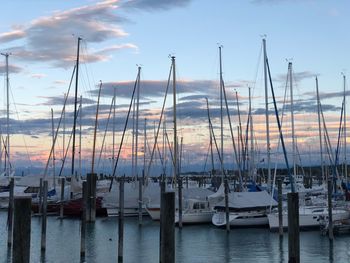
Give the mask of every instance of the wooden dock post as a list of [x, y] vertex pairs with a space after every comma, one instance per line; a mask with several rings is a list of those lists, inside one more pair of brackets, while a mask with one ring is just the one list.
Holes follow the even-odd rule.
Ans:
[[46, 250], [46, 238], [47, 220], [47, 200], [48, 186], [48, 182], [46, 179], [43, 183], [43, 192], [42, 190], [43, 198], [42, 208], [41, 227], [41, 250], [44, 251]]
[[43, 193], [42, 195], [43, 189], [43, 180], [44, 179], [40, 178], [39, 185], [39, 197], [38, 212], [40, 216], [42, 212], [42, 199]]
[[88, 182], [84, 181], [82, 183], [82, 206], [81, 225], [81, 236], [80, 253], [80, 257], [83, 258], [85, 257], [85, 251], [86, 243], [85, 245], [86, 227], [86, 216], [87, 218], [86, 211], [87, 201], [88, 197], [87, 192], [87, 183]]
[[87, 174], [87, 212], [86, 210], [87, 219], [86, 217], [87, 222], [95, 222], [96, 218], [96, 183], [97, 175], [94, 173], [91, 173]]
[[281, 178], [277, 178], [278, 197], [278, 210], [279, 228], [279, 236], [282, 237], [283, 237], [283, 221], [282, 204], [282, 180]]
[[162, 241], [162, 223], [163, 225], [162, 219], [163, 219], [161, 215], [163, 214], [164, 204], [164, 194], [166, 190], [166, 187], [165, 176], [162, 176], [160, 180], [160, 215], [160, 221], [159, 244], [159, 260], [161, 260], [162, 256], [162, 251], [161, 247]]
[[142, 188], [143, 186], [143, 177], [142, 177], [140, 178], [139, 179], [139, 192], [138, 209], [138, 220], [139, 222], [138, 223], [140, 227], [142, 224], [142, 220], [143, 204]]
[[300, 248], [299, 225], [299, 198], [298, 193], [288, 193], [288, 247], [289, 261], [287, 262], [294, 263], [300, 263]]
[[119, 209], [118, 228], [118, 263], [122, 263], [123, 261], [123, 251], [124, 231], [124, 177], [121, 177], [120, 180], [119, 199]]
[[12, 259], [12, 263], [30, 263], [30, 246], [31, 224], [31, 197], [15, 197], [14, 200], [14, 213], [13, 244]]
[[13, 232], [13, 221], [14, 197], [14, 178], [11, 178], [10, 181], [9, 197], [8, 214], [8, 247], [10, 247], [12, 246]]
[[63, 176], [61, 179], [61, 191], [60, 202], [61, 200], [60, 205], [60, 214], [59, 218], [62, 219], [64, 214], [64, 197], [65, 183], [65, 179]]
[[179, 176], [178, 181], [178, 206], [179, 204], [178, 213], [178, 225], [181, 230], [183, 225], [182, 220], [183, 205], [182, 202], [182, 180], [181, 176]]
[[226, 225], [226, 229], [228, 233], [230, 231], [230, 227], [229, 212], [229, 206], [228, 193], [229, 189], [228, 180], [226, 177], [224, 180], [224, 184], [225, 206]]
[[161, 215], [161, 219], [162, 223], [160, 231], [162, 232], [161, 253], [160, 263], [175, 263], [175, 192], [163, 192], [164, 203], [164, 207]]
[[332, 240], [334, 239], [333, 229], [333, 225], [332, 208], [332, 180], [330, 177], [328, 180], [328, 229], [329, 239]]

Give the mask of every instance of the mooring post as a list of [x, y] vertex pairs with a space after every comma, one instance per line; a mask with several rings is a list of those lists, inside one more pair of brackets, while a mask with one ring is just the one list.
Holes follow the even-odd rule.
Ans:
[[160, 231], [162, 232], [162, 239], [160, 251], [161, 250], [161, 254], [160, 263], [175, 263], [175, 192], [164, 192], [163, 195], [164, 206], [163, 210], [161, 214], [161, 218], [162, 223]]
[[61, 200], [60, 205], [60, 217], [62, 220], [64, 213], [64, 197], [65, 183], [65, 179], [63, 176], [61, 179], [61, 191], [60, 202]]
[[85, 250], [86, 244], [85, 246], [86, 227], [86, 218], [87, 216], [86, 211], [88, 195], [87, 194], [87, 183], [88, 182], [84, 181], [82, 183], [82, 205], [81, 224], [81, 234], [80, 253], [80, 257], [83, 258], [85, 257], [85, 253], [86, 249]]
[[93, 173], [94, 174], [91, 173], [87, 174], [87, 197], [88, 195], [87, 204], [87, 213], [86, 211], [87, 217], [87, 222], [95, 222], [96, 218], [96, 184], [97, 174]]
[[31, 197], [15, 197], [14, 200], [14, 213], [13, 244], [12, 259], [12, 263], [30, 263], [30, 246], [31, 224]]
[[47, 200], [48, 186], [48, 182], [46, 179], [43, 183], [43, 192], [42, 190], [43, 198], [42, 210], [41, 225], [41, 250], [44, 251], [46, 250], [46, 237], [47, 219]]
[[124, 177], [121, 177], [120, 180], [119, 199], [119, 205], [118, 232], [118, 263], [122, 263], [123, 261], [123, 250], [124, 230]]
[[182, 220], [182, 212], [183, 208], [182, 199], [182, 180], [181, 176], [179, 176], [178, 181], [178, 206], [179, 204], [178, 213], [178, 225], [181, 230], [182, 228], [183, 223]]
[[226, 225], [226, 229], [228, 233], [230, 231], [230, 227], [229, 212], [229, 206], [228, 193], [229, 189], [228, 180], [226, 177], [224, 180], [224, 184], [225, 206]]
[[283, 237], [283, 221], [282, 204], [282, 180], [281, 178], [277, 178], [278, 197], [278, 211], [279, 229], [279, 236], [282, 237]]
[[162, 230], [162, 226], [163, 222], [162, 221], [163, 217], [161, 215], [163, 214], [164, 204], [164, 194], [166, 190], [166, 185], [165, 178], [163, 175], [160, 180], [160, 227], [159, 248], [159, 259], [161, 262], [162, 255], [162, 251], [161, 247], [162, 241], [162, 234], [163, 236]]
[[334, 239], [333, 228], [332, 205], [332, 180], [330, 177], [328, 180], [328, 227], [329, 239], [332, 240]]
[[13, 217], [14, 199], [14, 178], [11, 178], [10, 181], [9, 197], [8, 212], [8, 247], [11, 247], [12, 245], [12, 241], [13, 235], [12, 237], [13, 231]]
[[300, 263], [300, 249], [299, 226], [299, 198], [298, 193], [288, 193], [288, 246], [289, 262], [292, 263]]
[[43, 180], [44, 179], [40, 178], [39, 185], [39, 197], [38, 212], [40, 216], [42, 212], [42, 199], [43, 193], [42, 195], [43, 189]]
[[142, 224], [142, 220], [143, 204], [142, 188], [143, 186], [143, 177], [140, 177], [139, 180], [139, 192], [138, 209], [138, 216], [139, 226], [143, 225]]

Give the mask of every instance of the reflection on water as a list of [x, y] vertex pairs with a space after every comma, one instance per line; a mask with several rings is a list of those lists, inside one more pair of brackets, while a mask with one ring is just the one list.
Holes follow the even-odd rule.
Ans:
[[[200, 263], [204, 262], [219, 263], [242, 262], [288, 262], [288, 237], [286, 232], [281, 239], [277, 233], [271, 233], [266, 229], [233, 229], [228, 233], [223, 229], [219, 229], [210, 225], [184, 226], [182, 230], [176, 229], [176, 262], [187, 263]], [[80, 221], [76, 219], [68, 219], [60, 220], [55, 217], [49, 217], [47, 227], [47, 246], [45, 254], [40, 252], [40, 218], [33, 216], [32, 221], [31, 252], [31, 262], [48, 262], [52, 263], [69, 262], [80, 262]], [[124, 262], [138, 262], [151, 263], [159, 261], [159, 223], [144, 218], [143, 225], [139, 227], [137, 218], [126, 218], [124, 233]], [[317, 230], [310, 232], [301, 232], [300, 237], [300, 244], [301, 262], [349, 262], [350, 258], [350, 238], [346, 236], [336, 237], [333, 242], [329, 242], [328, 237], [321, 236]], [[98, 218], [95, 224], [88, 224], [86, 236], [86, 253], [85, 262], [117, 262], [117, 218]], [[6, 212], [0, 212], [0, 263], [11, 262], [11, 251], [7, 249]]]

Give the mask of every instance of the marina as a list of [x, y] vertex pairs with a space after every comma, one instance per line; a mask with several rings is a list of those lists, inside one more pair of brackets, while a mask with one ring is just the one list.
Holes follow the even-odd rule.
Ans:
[[[234, 229], [228, 234], [223, 230], [210, 225], [188, 225], [181, 230], [176, 227], [176, 262], [193, 263], [211, 262], [215, 263], [226, 262], [250, 262], [258, 260], [260, 262], [288, 262], [288, 240], [286, 232], [281, 242], [277, 233], [272, 233], [267, 229], [256, 228], [242, 229]], [[42, 255], [40, 248], [40, 217], [33, 217], [32, 222], [31, 255], [31, 262], [80, 262], [80, 236], [79, 232], [80, 226], [80, 219], [67, 219], [61, 220], [56, 217], [48, 217], [47, 242], [46, 252]], [[159, 223], [145, 218], [143, 225], [139, 228], [137, 218], [131, 218], [125, 221], [125, 243], [124, 262], [143, 262], [147, 263], [158, 262], [159, 246]], [[350, 258], [349, 250], [350, 246], [350, 241], [348, 237], [342, 235], [334, 239], [333, 244], [329, 242], [328, 237], [322, 236], [319, 231], [307, 231], [300, 234], [301, 251], [301, 262], [312, 263], [317, 256], [317, 262], [348, 262]], [[117, 218], [98, 218], [95, 223], [87, 226], [85, 262], [116, 262], [117, 256]], [[0, 231], [0, 249], [1, 262], [10, 262], [11, 254], [7, 249], [6, 240], [6, 213], [0, 212]]]
[[343, 34], [350, 22], [344, 11], [350, 8], [348, 2], [256, 0], [223, 1], [216, 5], [208, 0], [87, 0], [65, 1], [53, 0], [40, 4], [36, 1], [17, 1], [5, 4], [0, 32], [0, 72], [3, 76], [3, 94], [0, 98], [0, 263], [131, 262], [187, 263], [276, 262], [350, 262], [350, 184], [347, 141], [348, 111], [347, 107], [349, 54], [348, 36]]

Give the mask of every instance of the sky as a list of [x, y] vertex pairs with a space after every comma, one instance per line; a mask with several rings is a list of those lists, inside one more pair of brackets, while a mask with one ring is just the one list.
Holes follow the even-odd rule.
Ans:
[[[10, 95], [10, 162], [17, 170], [43, 169], [48, 161], [52, 140], [51, 107], [54, 115], [54, 127], [58, 125], [63, 105], [76, 60], [77, 40], [81, 36], [78, 96], [82, 96], [82, 158], [85, 171], [89, 171], [91, 163], [94, 122], [99, 81], [103, 81], [97, 139], [98, 170], [111, 174], [112, 160], [112, 121], [107, 122], [115, 87], [116, 91], [116, 153], [119, 147], [138, 67], [141, 66], [140, 99], [140, 140], [139, 163], [143, 164], [143, 154], [144, 118], [148, 119], [146, 133], [148, 147], [145, 157], [147, 164], [153, 146], [155, 128], [158, 124], [171, 63], [170, 55], [176, 57], [178, 135], [182, 140], [181, 163], [183, 171], [209, 169], [209, 131], [205, 98], [208, 98], [214, 133], [220, 147], [220, 126], [219, 56], [218, 47], [222, 46], [223, 77], [225, 84], [233, 129], [236, 138], [239, 122], [236, 95], [237, 91], [242, 125], [245, 132], [248, 112], [248, 88], [251, 88], [255, 149], [255, 162], [265, 159], [266, 149], [264, 82], [262, 48], [262, 39], [266, 37], [268, 58], [278, 106], [281, 115], [286, 89], [287, 91], [283, 131], [289, 153], [291, 149], [291, 124], [289, 112], [290, 90], [286, 85], [288, 61], [293, 63], [293, 84], [296, 136], [302, 165], [320, 163], [315, 79], [318, 75], [322, 106], [333, 152], [336, 148], [340, 115], [343, 96], [343, 74], [348, 77], [350, 37], [346, 33], [350, 23], [346, 12], [350, 7], [349, 1], [305, 0], [253, 0], [221, 1], [197, 0], [108, 0], [104, 1], [88, 0], [52, 0], [48, 1], [32, 0], [24, 1], [14, 0], [3, 5], [0, 20], [0, 52], [9, 53]], [[70, 93], [64, 122], [66, 127], [64, 137], [62, 123], [56, 144], [56, 170], [60, 168], [72, 129], [73, 115], [73, 85]], [[278, 163], [283, 161], [278, 143], [278, 133], [270, 92], [269, 99], [272, 161]], [[118, 172], [130, 171], [132, 137], [130, 120], [122, 149]], [[0, 100], [0, 122], [2, 134], [6, 133], [6, 104], [5, 57], [0, 57], [0, 71], [3, 77]], [[224, 124], [224, 163], [227, 170], [234, 167], [233, 149], [228, 120], [225, 115]], [[172, 140], [172, 100], [170, 91], [166, 104], [166, 128], [171, 146]], [[218, 156], [214, 148], [215, 167], [218, 168]], [[70, 150], [64, 167], [70, 167]], [[171, 169], [168, 153], [167, 170]], [[345, 153], [338, 158], [345, 160]], [[160, 149], [163, 140], [160, 135]]]

